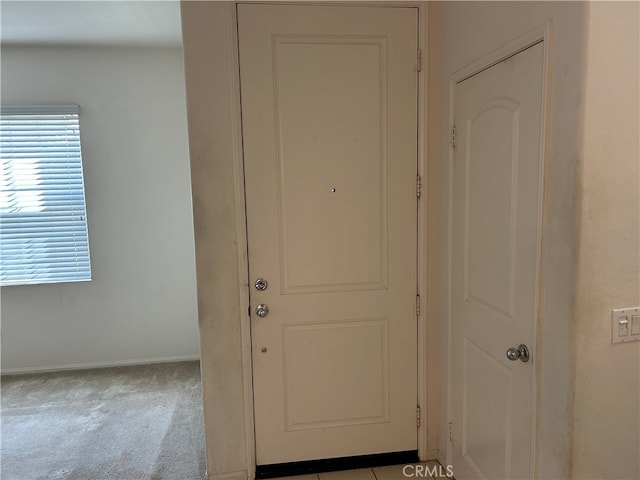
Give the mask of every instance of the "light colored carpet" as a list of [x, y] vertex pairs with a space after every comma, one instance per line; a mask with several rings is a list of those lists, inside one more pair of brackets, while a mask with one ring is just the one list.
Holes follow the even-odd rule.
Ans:
[[203, 420], [199, 362], [179, 363], [2, 377], [2, 391], [0, 473], [2, 480], [51, 480], [66, 479], [89, 480], [182, 480], [203, 479], [205, 475]]

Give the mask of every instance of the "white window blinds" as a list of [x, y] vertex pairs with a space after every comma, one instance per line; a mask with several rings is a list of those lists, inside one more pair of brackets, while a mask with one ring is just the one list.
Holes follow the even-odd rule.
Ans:
[[16, 285], [82, 281], [91, 280], [91, 275], [79, 127], [78, 106], [2, 106], [0, 110], [0, 155], [2, 162], [0, 177], [0, 284], [5, 285]]

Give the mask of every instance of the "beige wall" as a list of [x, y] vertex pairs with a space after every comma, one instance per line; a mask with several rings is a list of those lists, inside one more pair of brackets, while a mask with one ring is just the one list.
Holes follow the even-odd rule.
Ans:
[[640, 479], [640, 343], [611, 345], [611, 309], [640, 306], [640, 153], [639, 148], [640, 116], [639, 95], [640, 77], [639, 22], [640, 10], [638, 2], [620, 3], [596, 2], [590, 6], [583, 154], [580, 162], [578, 268], [575, 314], [575, 389], [573, 463], [573, 479]]
[[443, 321], [445, 312], [443, 298], [445, 291], [445, 278], [443, 274], [445, 265], [446, 251], [443, 245], [444, 211], [441, 183], [444, 177], [441, 169], [447, 167], [440, 161], [442, 153], [441, 136], [446, 127], [441, 125], [442, 108], [446, 108], [447, 100], [443, 92], [441, 66], [443, 53], [442, 48], [441, 3], [430, 3], [428, 10], [428, 36], [427, 70], [428, 77], [427, 90], [427, 146], [426, 179], [422, 181], [426, 186], [427, 247], [426, 251], [427, 269], [426, 294], [426, 307], [428, 334], [427, 339], [427, 367], [428, 385], [427, 408], [428, 450], [436, 452], [433, 457], [446, 466], [446, 448], [443, 449], [445, 435], [440, 433], [446, 420], [446, 383], [441, 380], [441, 371], [447, 360], [443, 357], [442, 340], [447, 331]]
[[247, 288], [246, 272], [241, 273], [238, 256], [247, 251], [242, 233], [242, 186], [235, 183], [240, 173], [233, 169], [239, 153], [238, 97], [234, 97], [236, 79], [232, 67], [233, 43], [233, 4], [228, 2], [210, 2], [188, 1], [181, 4], [191, 167], [195, 232], [196, 266], [207, 462], [209, 478], [246, 479], [248, 450], [245, 440], [245, 419], [252, 429], [250, 413], [244, 411], [243, 354], [241, 344], [242, 322], [246, 320], [239, 293], [240, 286]]

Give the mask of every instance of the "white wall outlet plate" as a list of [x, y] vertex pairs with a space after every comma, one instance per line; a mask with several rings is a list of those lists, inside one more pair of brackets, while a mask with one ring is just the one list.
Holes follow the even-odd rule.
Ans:
[[634, 342], [640, 341], [640, 307], [630, 307], [632, 308], [616, 309], [612, 310], [612, 344]]

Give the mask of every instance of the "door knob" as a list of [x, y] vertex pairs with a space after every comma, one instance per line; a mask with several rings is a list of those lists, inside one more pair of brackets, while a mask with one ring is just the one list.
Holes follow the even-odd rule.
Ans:
[[528, 362], [530, 358], [528, 347], [521, 343], [518, 347], [512, 347], [507, 350], [506, 353], [507, 358], [512, 361], [519, 360], [523, 362]]
[[269, 312], [269, 307], [265, 304], [260, 304], [256, 306], [255, 312], [258, 317], [263, 318], [267, 316]]

